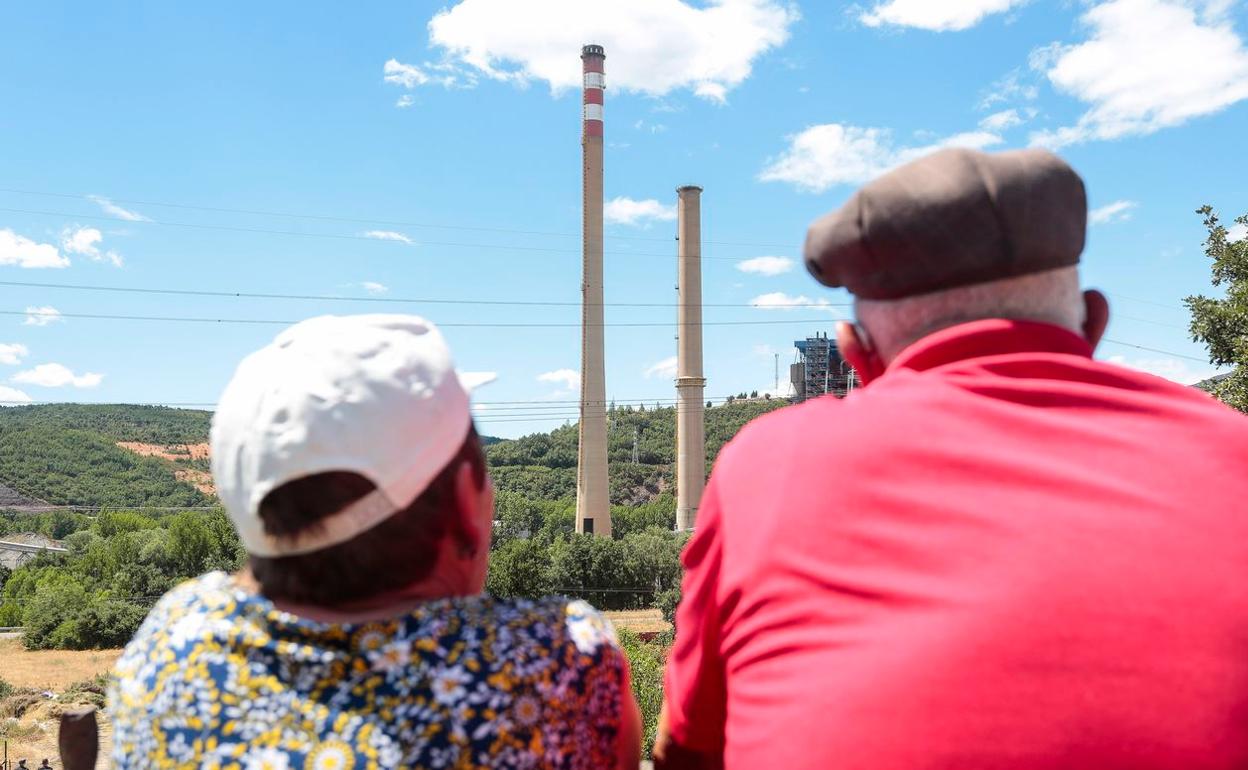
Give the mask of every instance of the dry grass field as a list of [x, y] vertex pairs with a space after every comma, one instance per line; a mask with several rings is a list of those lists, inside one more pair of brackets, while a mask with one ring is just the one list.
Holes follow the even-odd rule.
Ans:
[[639, 634], [661, 633], [670, 629], [670, 625], [664, 620], [661, 613], [658, 609], [649, 608], [642, 610], [627, 610], [605, 611], [605, 614], [617, 628], [625, 628]]
[[65, 651], [61, 650], [39, 651], [27, 651], [17, 637], [0, 638], [0, 676], [13, 686], [58, 691], [72, 683], [92, 678], [109, 670], [121, 650]]
[[[27, 651], [16, 636], [0, 637], [0, 677], [16, 688], [30, 688], [42, 692], [60, 693], [72, 684], [93, 678], [108, 671], [121, 650], [63, 651]], [[56, 744], [57, 723], [64, 703], [55, 698], [41, 697], [40, 701], [25, 708], [20, 717], [12, 718], [6, 712], [0, 720], [0, 742], [7, 741], [8, 759], [16, 766], [16, 759], [27, 758], [29, 767], [36, 768], [44, 757], [51, 759], [54, 767], [60, 766]], [[111, 727], [101, 714], [101, 758], [106, 757], [110, 743]], [[0, 701], [0, 713], [6, 710], [6, 701]], [[101, 759], [97, 766], [105, 767], [106, 763]]]

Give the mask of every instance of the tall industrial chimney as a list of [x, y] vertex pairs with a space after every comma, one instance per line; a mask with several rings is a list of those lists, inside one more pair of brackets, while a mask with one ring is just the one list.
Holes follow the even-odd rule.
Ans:
[[705, 471], [704, 392], [706, 381], [703, 375], [700, 213], [700, 196], [703, 188], [692, 185], [678, 187], [678, 270], [677, 401], [677, 496], [676, 529], [680, 531], [692, 529], [704, 487]]
[[583, 77], [583, 276], [581, 390], [578, 455], [576, 531], [603, 537], [611, 537], [608, 475], [607, 410], [605, 382], [603, 244], [603, 142], [604, 48], [598, 45], [586, 45], [582, 47]]

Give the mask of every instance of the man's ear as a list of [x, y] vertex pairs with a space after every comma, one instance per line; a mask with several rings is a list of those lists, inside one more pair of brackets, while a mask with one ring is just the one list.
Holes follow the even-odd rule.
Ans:
[[872, 348], [870, 342], [855, 324], [843, 321], [836, 324], [836, 339], [840, 355], [853, 367], [864, 386], [884, 373], [885, 367], [877, 352]]
[[1083, 335], [1095, 350], [1108, 326], [1110, 312], [1108, 300], [1102, 292], [1093, 289], [1084, 291], [1083, 295], [1085, 306], [1085, 320], [1083, 326]]
[[[476, 481], [474, 469], [469, 462], [462, 462], [455, 476], [455, 486], [457, 517], [456, 528], [460, 547], [465, 557], [476, 554], [483, 546], [488, 548], [492, 523], [492, 504], [490, 484], [479, 486]], [[490, 515], [483, 515], [482, 506], [488, 505], [491, 509]]]

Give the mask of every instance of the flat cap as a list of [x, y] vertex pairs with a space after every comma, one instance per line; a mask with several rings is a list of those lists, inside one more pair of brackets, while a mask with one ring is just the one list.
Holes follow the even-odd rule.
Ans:
[[1084, 184], [1071, 167], [1052, 153], [1036, 149], [991, 154], [967, 149], [945, 149], [899, 167], [862, 187], [838, 210], [815, 221], [808, 230], [804, 252], [805, 264], [818, 281], [830, 287], [845, 287], [856, 296], [868, 299], [896, 299], [955, 287], [1013, 277], [1077, 264], [1085, 242], [1087, 208]]

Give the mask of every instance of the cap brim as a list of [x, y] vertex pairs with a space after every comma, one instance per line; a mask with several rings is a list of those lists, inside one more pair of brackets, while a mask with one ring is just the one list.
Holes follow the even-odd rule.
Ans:
[[456, 373], [461, 386], [470, 395], [476, 390], [497, 380], [498, 376], [497, 372], [469, 372], [457, 371]]

